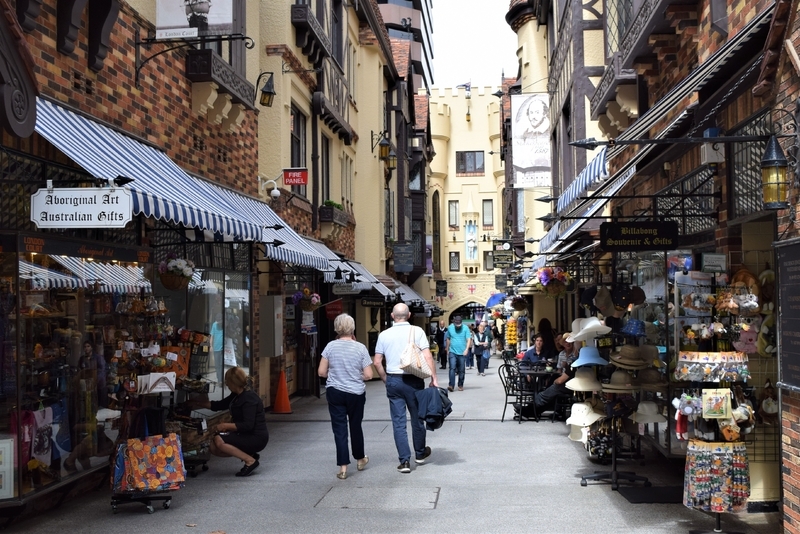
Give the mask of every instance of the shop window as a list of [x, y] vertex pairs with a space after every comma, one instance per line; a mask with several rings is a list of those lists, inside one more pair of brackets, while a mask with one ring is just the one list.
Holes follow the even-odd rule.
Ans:
[[[738, 218], [757, 213], [763, 210], [761, 171], [760, 165], [766, 146], [766, 141], [732, 143], [730, 159], [733, 163], [729, 167], [729, 179], [733, 192], [733, 218]], [[771, 120], [769, 112], [764, 112], [754, 117], [739, 129], [728, 135], [742, 136], [769, 135], [773, 134]]]
[[456, 151], [456, 176], [481, 176], [485, 174], [484, 165], [484, 151]]

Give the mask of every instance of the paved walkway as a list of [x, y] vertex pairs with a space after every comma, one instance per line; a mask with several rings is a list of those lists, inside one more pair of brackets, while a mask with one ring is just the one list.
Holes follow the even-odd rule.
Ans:
[[[433, 453], [428, 464], [412, 467], [412, 474], [399, 474], [384, 386], [378, 379], [368, 384], [364, 430], [370, 463], [365, 471], [357, 472], [353, 461], [348, 479], [337, 480], [334, 445], [325, 399], [303, 398], [292, 401], [292, 415], [268, 414], [271, 439], [255, 475], [242, 479], [232, 476], [241, 466], [235, 459], [212, 459], [209, 471], [187, 481], [186, 487], [174, 493], [171, 510], [158, 509], [152, 516], [139, 504], [124, 505], [116, 516], [111, 513], [108, 490], [90, 493], [51, 512], [12, 526], [9, 530], [41, 534], [129, 532], [198, 533], [327, 533], [513, 533], [520, 532], [609, 534], [631, 533], [664, 534], [713, 531], [715, 517], [675, 504], [632, 504], [604, 483], [580, 487], [580, 475], [608, 468], [591, 463], [581, 445], [567, 440], [568, 428], [562, 423], [500, 421], [504, 396], [497, 372], [500, 361], [494, 358], [486, 377], [478, 377], [476, 369], [467, 373], [464, 392], [450, 393], [455, 409], [442, 428], [427, 435]], [[654, 486], [682, 484], [681, 462], [666, 462], [659, 454], [647, 451], [644, 463], [624, 466], [649, 477]], [[782, 532], [779, 514], [723, 515], [723, 531], [753, 534]], [[447, 384], [446, 371], [439, 371], [440, 382]]]

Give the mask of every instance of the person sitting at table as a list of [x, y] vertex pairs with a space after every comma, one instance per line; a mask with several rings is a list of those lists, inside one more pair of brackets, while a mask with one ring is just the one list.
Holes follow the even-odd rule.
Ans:
[[[571, 365], [577, 360], [579, 355], [574, 346], [576, 344], [566, 342], [567, 335], [565, 335], [562, 342], [565, 346], [563, 353], [563, 363], [560, 369], [554, 370], [558, 374], [549, 386], [536, 393], [534, 398], [534, 402], [536, 413], [541, 413], [551, 407], [557, 397], [563, 394], [571, 394], [571, 390], [565, 386], [566, 382], [575, 376], [575, 372]], [[562, 361], [561, 354], [558, 361]], [[518, 411], [516, 405], [514, 409]], [[529, 380], [532, 377], [528, 376]]]
[[521, 361], [524, 362], [529, 362], [533, 364], [541, 363], [546, 360], [554, 360], [556, 355], [551, 351], [545, 350], [544, 345], [544, 340], [542, 334], [535, 334], [532, 347], [526, 351]]

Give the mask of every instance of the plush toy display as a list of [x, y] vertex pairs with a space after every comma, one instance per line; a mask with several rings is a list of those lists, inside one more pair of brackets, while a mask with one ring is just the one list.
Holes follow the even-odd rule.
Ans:
[[758, 414], [764, 424], [769, 425], [776, 425], [778, 421], [778, 404], [776, 391], [768, 378], [761, 393], [759, 404]]
[[757, 332], [752, 330], [748, 330], [746, 331], [741, 331], [739, 335], [739, 340], [734, 342], [733, 343], [734, 348], [738, 351], [746, 353], [753, 353], [757, 352], [756, 339], [757, 341]]
[[764, 357], [775, 357], [777, 353], [775, 318], [775, 314], [770, 314], [763, 322], [759, 331], [757, 342], [757, 350], [758, 354]]
[[775, 271], [770, 268], [769, 264], [766, 264], [766, 269], [759, 274], [759, 282], [761, 285], [761, 291], [759, 296], [759, 300], [761, 308], [761, 313], [767, 315], [772, 314], [774, 310], [775, 278]]

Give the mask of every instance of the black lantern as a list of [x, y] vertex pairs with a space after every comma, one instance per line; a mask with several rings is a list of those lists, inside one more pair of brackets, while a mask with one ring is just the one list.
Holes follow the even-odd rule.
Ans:
[[762, 181], [762, 189], [764, 209], [771, 210], [788, 209], [790, 204], [787, 202], [788, 182], [787, 178], [788, 170], [788, 161], [783, 152], [774, 134], [769, 140], [764, 154], [761, 161]]

